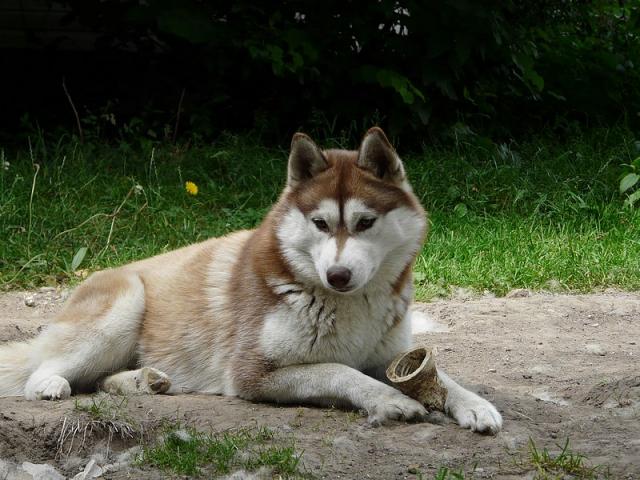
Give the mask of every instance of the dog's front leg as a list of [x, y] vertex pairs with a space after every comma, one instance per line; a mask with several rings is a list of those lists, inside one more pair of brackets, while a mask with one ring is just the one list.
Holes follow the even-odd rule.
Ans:
[[423, 420], [427, 413], [426, 409], [418, 402], [406, 396], [396, 389], [343, 364], [331, 363], [286, 366], [273, 371], [265, 375], [255, 390], [247, 395], [250, 399], [287, 403], [294, 403], [298, 402], [324, 405], [349, 404], [357, 408], [366, 410], [369, 424], [378, 425], [390, 419]]
[[448, 390], [448, 395], [445, 404], [445, 411], [455, 419], [460, 426], [476, 431], [484, 433], [496, 434], [502, 429], [502, 417], [495, 407], [489, 402], [472, 392], [459, 385], [447, 375], [442, 370], [438, 369], [438, 376]]
[[[495, 434], [501, 430], [502, 426], [502, 417], [495, 407], [489, 402], [472, 392], [459, 385], [445, 373], [438, 368], [438, 376], [448, 390], [448, 394], [445, 404], [445, 411], [461, 426], [477, 432]], [[378, 380], [390, 383], [386, 375], [386, 367], [382, 366], [377, 368], [371, 369], [365, 372]]]

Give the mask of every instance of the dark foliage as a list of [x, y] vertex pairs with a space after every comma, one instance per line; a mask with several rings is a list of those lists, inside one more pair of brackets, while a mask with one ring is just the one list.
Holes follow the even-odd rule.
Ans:
[[[173, 139], [176, 130], [213, 137], [223, 129], [253, 129], [281, 141], [297, 128], [322, 130], [322, 135], [357, 134], [373, 123], [383, 124], [394, 135], [400, 132], [413, 139], [444, 132], [453, 125], [467, 125], [494, 136], [511, 135], [542, 125], [560, 128], [624, 119], [636, 122], [640, 106], [640, 9], [635, 2], [568, 0], [443, 0], [436, 2], [405, 0], [304, 2], [300, 1], [269, 2], [173, 0], [71, 0], [66, 22], [80, 24], [97, 33], [95, 47], [84, 53], [66, 51], [64, 39], [31, 51], [6, 51], [5, 62], [14, 61], [16, 74], [7, 90], [23, 93], [24, 103], [13, 105], [13, 117], [30, 111], [32, 119], [70, 126], [74, 123], [60, 85], [64, 76], [89, 131], [110, 135], [132, 132]], [[184, 91], [179, 123], [176, 109]]]

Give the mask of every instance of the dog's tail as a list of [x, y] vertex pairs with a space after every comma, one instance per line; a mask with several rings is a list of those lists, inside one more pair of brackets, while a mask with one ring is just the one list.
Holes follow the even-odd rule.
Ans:
[[0, 397], [13, 396], [20, 396], [24, 394], [25, 385], [30, 375], [35, 369], [35, 358], [38, 348], [37, 341], [37, 337], [24, 342], [16, 342], [0, 345]]

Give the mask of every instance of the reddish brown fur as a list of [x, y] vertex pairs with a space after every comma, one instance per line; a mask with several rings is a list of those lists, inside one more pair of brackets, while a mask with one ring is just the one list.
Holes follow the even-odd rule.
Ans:
[[278, 247], [275, 228], [278, 223], [279, 209], [275, 208], [267, 217], [261, 226], [255, 231], [251, 240], [246, 243], [240, 255], [245, 261], [236, 262], [233, 272], [228, 293], [230, 301], [236, 308], [235, 328], [238, 329], [237, 342], [233, 360], [236, 367], [234, 374], [234, 382], [237, 389], [247, 398], [257, 392], [267, 373], [277, 367], [266, 359], [258, 347], [263, 319], [256, 313], [269, 311], [278, 303], [279, 298], [266, 282], [270, 278], [281, 279], [286, 282], [293, 281], [293, 277]]
[[348, 198], [357, 198], [364, 201], [367, 206], [383, 214], [401, 206], [406, 206], [412, 208], [421, 208], [412, 196], [396, 185], [377, 178], [374, 173], [357, 165], [358, 151], [329, 150], [324, 151], [329, 167], [312, 179], [301, 183], [288, 195], [289, 201], [297, 205], [303, 213], [307, 214], [315, 209], [322, 199], [335, 199], [341, 206]]
[[119, 272], [115, 270], [105, 270], [94, 274], [76, 289], [64, 308], [56, 317], [57, 322], [73, 323], [90, 322], [95, 318], [104, 315], [111, 307], [118, 297], [127, 291], [130, 286], [130, 279]]

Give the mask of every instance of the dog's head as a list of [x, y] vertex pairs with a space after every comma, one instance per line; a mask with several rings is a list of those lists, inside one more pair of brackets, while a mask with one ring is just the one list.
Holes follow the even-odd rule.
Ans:
[[345, 294], [353, 293], [371, 284], [382, 282], [394, 283], [413, 261], [422, 244], [426, 228], [426, 217], [407, 180], [402, 162], [381, 129], [373, 127], [365, 134], [358, 151], [334, 150], [321, 151], [308, 136], [300, 133], [294, 135], [289, 159], [287, 186], [280, 201], [281, 208], [276, 228], [276, 233], [282, 253], [294, 275], [306, 283], [320, 286], [330, 291]]

